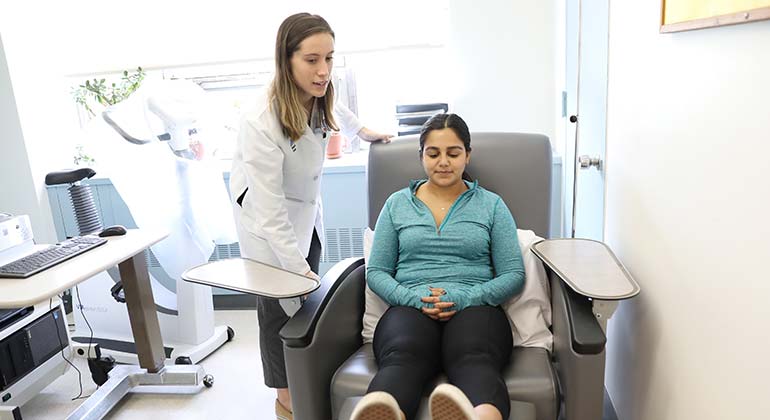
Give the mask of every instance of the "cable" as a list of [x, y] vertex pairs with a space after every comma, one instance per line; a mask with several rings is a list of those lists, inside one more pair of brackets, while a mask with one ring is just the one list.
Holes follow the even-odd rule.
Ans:
[[82, 304], [79, 293], [79, 289], [77, 285], [75, 287], [77, 300], [78, 302], [78, 307], [85, 322], [88, 327], [90, 332], [88, 352], [88, 359], [91, 355], [91, 349], [93, 346], [93, 340], [94, 332], [87, 318], [84, 313]]
[[[87, 397], [83, 397], [83, 392], [82, 373], [71, 361], [67, 359], [65, 355], [64, 350], [67, 346], [64, 345], [64, 341], [62, 340], [60, 328], [58, 322], [55, 322], [57, 335], [61, 348], [60, 353], [62, 357], [77, 373], [78, 377], [79, 391], [78, 395], [71, 399], [73, 401], [83, 398], [89, 398]], [[49, 298], [49, 311], [52, 310], [52, 298]], [[62, 295], [57, 296], [61, 299]]]
[[94, 335], [94, 331], [84, 312], [82, 302], [80, 297], [79, 290], [78, 286], [75, 286], [76, 295], [77, 301], [77, 305], [84, 320], [89, 329], [90, 333], [87, 351], [87, 359], [89, 362], [89, 367], [91, 370], [92, 376], [96, 385], [97, 389], [99, 389], [101, 385], [93, 376], [94, 373], [91, 364], [92, 361], [101, 361], [102, 359], [98, 350], [94, 353], [93, 357], [91, 357], [91, 351], [94, 346], [93, 339]]

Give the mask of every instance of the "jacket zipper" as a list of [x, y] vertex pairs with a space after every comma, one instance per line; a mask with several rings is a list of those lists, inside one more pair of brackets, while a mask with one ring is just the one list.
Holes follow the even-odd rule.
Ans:
[[[442, 221], [442, 222], [436, 229], [437, 236], [441, 236], [441, 230], [452, 213], [455, 207], [455, 204], [459, 202], [461, 198], [472, 190], [472, 188], [468, 188], [454, 201], [446, 215]], [[430, 212], [433, 219], [435, 225], [435, 217], [433, 217], [429, 207], [420, 199], [416, 195], [415, 193], [412, 193], [413, 200], [417, 200], [424, 208]]]
[[[458, 204], [465, 194], [472, 190], [470, 188], [465, 191], [454, 201], [446, 215], [439, 226], [436, 229], [437, 236], [441, 236], [441, 230], [446, 223], [449, 218], [452, 214], [455, 207], [456, 207], [457, 202]], [[415, 196], [416, 199], [419, 200], [422, 205], [430, 212], [430, 208], [421, 200]]]

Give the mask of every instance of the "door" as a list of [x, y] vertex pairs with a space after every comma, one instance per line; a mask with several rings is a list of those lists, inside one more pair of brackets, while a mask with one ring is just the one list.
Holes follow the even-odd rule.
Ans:
[[567, 115], [565, 165], [564, 236], [603, 240], [605, 172], [607, 89], [609, 10], [609, 0], [566, 0], [566, 57]]

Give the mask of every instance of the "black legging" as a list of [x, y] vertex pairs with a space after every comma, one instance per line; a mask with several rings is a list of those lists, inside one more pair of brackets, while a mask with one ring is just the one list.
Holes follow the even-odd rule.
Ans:
[[512, 349], [512, 338], [510, 325], [504, 312], [498, 307], [481, 306], [471, 307], [457, 313], [447, 322], [434, 321], [416, 309], [407, 307], [390, 307], [382, 317], [375, 330], [373, 348], [379, 370], [370, 384], [367, 392], [384, 391], [394, 396], [409, 420], [415, 417], [426, 384], [443, 370], [451, 383], [463, 391], [474, 406], [486, 403], [494, 405], [506, 420], [509, 416], [510, 404], [507, 388], [501, 374], [503, 368], [508, 364]]

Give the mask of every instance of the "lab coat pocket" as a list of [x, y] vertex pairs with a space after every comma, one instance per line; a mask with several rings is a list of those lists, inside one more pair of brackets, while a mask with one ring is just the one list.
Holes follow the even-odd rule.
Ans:
[[315, 206], [298, 199], [287, 197], [285, 201], [289, 219], [293, 225], [294, 231], [300, 247], [304, 252], [309, 248], [312, 232], [315, 222]]
[[298, 168], [286, 168], [284, 172], [283, 187], [284, 194], [287, 200], [297, 200], [301, 202], [305, 201], [307, 183], [306, 178], [306, 168]]
[[295, 197], [291, 197], [287, 195], [285, 199], [286, 199], [286, 207], [288, 211], [289, 215], [289, 219], [296, 222], [298, 220], [298, 216], [302, 213], [302, 210], [304, 206], [304, 201], [300, 199]]

